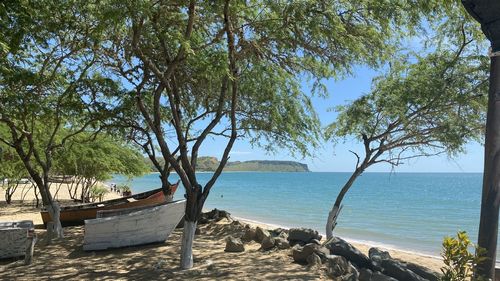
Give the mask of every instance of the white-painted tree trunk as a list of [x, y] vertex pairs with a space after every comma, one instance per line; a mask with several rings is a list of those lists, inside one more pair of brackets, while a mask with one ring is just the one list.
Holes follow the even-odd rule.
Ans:
[[59, 203], [54, 201], [51, 205], [47, 206], [47, 211], [48, 211], [50, 215], [52, 220], [52, 224], [47, 224], [47, 243], [51, 242], [52, 238], [64, 238], [64, 235], [62, 226], [60, 220], [60, 208]]
[[333, 237], [333, 230], [335, 226], [336, 219], [338, 215], [339, 211], [339, 209], [338, 207], [334, 205], [329, 213], [329, 214], [326, 225], [326, 233], [327, 239], [329, 239]]
[[185, 221], [184, 224], [182, 241], [181, 254], [181, 268], [184, 269], [189, 269], [193, 267], [193, 261], [192, 248], [197, 222], [189, 221]]

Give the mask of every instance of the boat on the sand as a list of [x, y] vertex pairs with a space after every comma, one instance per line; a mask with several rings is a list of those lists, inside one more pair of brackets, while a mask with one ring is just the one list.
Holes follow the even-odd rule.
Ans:
[[117, 210], [98, 211], [97, 218], [85, 220], [83, 250], [87, 251], [98, 250], [104, 250], [110, 248], [116, 248], [160, 242], [164, 242], [176, 227], [184, 215], [186, 200], [180, 200], [176, 201], [163, 203], [152, 206], [141, 207]]
[[[74, 205], [61, 207], [60, 212], [60, 219], [62, 226], [82, 225], [86, 219], [95, 219], [98, 211], [122, 209], [149, 206], [166, 202], [167, 201], [161, 188], [160, 188], [129, 196], [100, 202]], [[42, 209], [41, 214], [44, 225], [51, 221], [51, 217], [46, 209]], [[172, 197], [176, 190], [178, 185], [178, 184], [174, 184], [172, 187]]]

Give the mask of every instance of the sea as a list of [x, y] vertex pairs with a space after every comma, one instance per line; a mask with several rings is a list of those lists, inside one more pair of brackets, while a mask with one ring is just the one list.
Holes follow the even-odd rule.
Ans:
[[[477, 241], [482, 181], [482, 173], [365, 173], [356, 180], [344, 199], [342, 212], [339, 217], [334, 233], [351, 241], [439, 257], [442, 250], [442, 242], [445, 236], [455, 236], [458, 231], [466, 231], [473, 242]], [[210, 193], [205, 205], [206, 209], [218, 208], [230, 212], [233, 216], [281, 227], [308, 227], [325, 234], [326, 219], [339, 191], [351, 173], [333, 172], [224, 172], [219, 178]], [[145, 191], [160, 186], [159, 174], [153, 173], [140, 177], [131, 179], [121, 176], [115, 176], [110, 182], [118, 184], [129, 183], [134, 193]], [[213, 173], [197, 173], [198, 183], [206, 183], [211, 177]], [[184, 195], [184, 189], [180, 187], [173, 198], [181, 199]], [[176, 182], [178, 178], [174, 173], [171, 178], [171, 182]]]

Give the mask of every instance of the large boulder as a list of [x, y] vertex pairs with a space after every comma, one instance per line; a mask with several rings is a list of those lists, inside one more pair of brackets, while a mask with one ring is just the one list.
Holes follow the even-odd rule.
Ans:
[[239, 238], [235, 238], [235, 237], [230, 236], [226, 238], [226, 242], [225, 251], [228, 252], [242, 252], [245, 250], [242, 242]]
[[265, 250], [269, 250], [273, 248], [275, 245], [275, 239], [269, 236], [270, 237], [264, 237], [261, 243], [261, 249]]
[[288, 235], [288, 241], [289, 239], [291, 245], [300, 244], [301, 244], [301, 242], [305, 244], [309, 243], [314, 239], [321, 240], [322, 236], [316, 231], [311, 229], [301, 228], [293, 228], [289, 230]]
[[261, 243], [265, 237], [271, 237], [271, 235], [267, 230], [260, 228], [262, 227], [257, 227], [255, 233], [255, 241], [259, 243]]
[[407, 268], [405, 266], [403, 263], [390, 259], [385, 259], [387, 260], [382, 260], [381, 265], [384, 270], [385, 274], [394, 278], [398, 280], [413, 281], [423, 281], [427, 280], [423, 278]]
[[327, 258], [326, 262], [327, 270], [328, 275], [332, 278], [337, 278], [344, 275], [348, 274], [350, 269], [350, 265], [346, 258], [336, 255], [328, 255]]
[[241, 239], [245, 242], [249, 242], [255, 240], [256, 234], [256, 230], [252, 228], [247, 228], [244, 234]]
[[320, 266], [321, 264], [321, 259], [317, 254], [313, 253], [312, 254], [308, 256], [306, 260], [308, 265], [308, 266], [312, 267], [316, 266]]
[[320, 257], [321, 258], [325, 257], [329, 254], [327, 249], [316, 244], [311, 243], [302, 247], [297, 245], [292, 249], [292, 256], [295, 262], [301, 263], [303, 264], [307, 263], [307, 257], [314, 253]]
[[435, 271], [429, 269], [420, 265], [412, 263], [406, 263], [406, 267], [418, 275], [430, 281], [437, 281], [441, 280], [441, 274]]
[[381, 249], [373, 247], [369, 249], [369, 257], [375, 265], [380, 266], [382, 261], [382, 260], [391, 259], [389, 252], [381, 250]]
[[339, 255], [344, 257], [348, 260], [356, 265], [360, 268], [374, 269], [372, 261], [365, 255], [349, 243], [342, 239], [338, 237], [334, 237], [324, 246], [330, 250], [330, 254], [335, 255]]
[[290, 246], [289, 241], [284, 238], [279, 236], [273, 239], [275, 239], [275, 244], [277, 248], [281, 250], [290, 248]]
[[370, 269], [362, 268], [359, 271], [359, 281], [370, 281], [373, 274], [373, 273]]
[[[386, 275], [385, 275], [378, 271], [374, 271], [372, 275], [370, 281], [398, 281], [398, 280]], [[361, 281], [361, 279], [359, 280]]]

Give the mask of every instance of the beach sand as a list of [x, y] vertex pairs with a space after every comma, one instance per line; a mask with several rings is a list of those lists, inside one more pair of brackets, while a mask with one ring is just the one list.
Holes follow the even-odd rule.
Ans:
[[[31, 219], [38, 225], [36, 230], [39, 240], [35, 247], [33, 264], [26, 266], [22, 265], [22, 261], [17, 261], [10, 259], [0, 260], [0, 280], [145, 280], [167, 279], [172, 280], [327, 280], [325, 267], [311, 268], [293, 262], [290, 249], [282, 250], [260, 251], [260, 244], [253, 242], [245, 244], [245, 251], [241, 253], [224, 253], [225, 239], [228, 235], [241, 236], [245, 228], [241, 225], [234, 225], [226, 220], [216, 223], [200, 225], [200, 234], [196, 235], [193, 249], [194, 259], [194, 268], [190, 270], [181, 270], [179, 266], [182, 229], [176, 229], [165, 243], [154, 244], [101, 251], [84, 252], [82, 248], [84, 232], [82, 226], [64, 228], [66, 239], [57, 240], [50, 245], [45, 245], [45, 231], [42, 227], [39, 211], [28, 202], [32, 199], [7, 205], [2, 197], [0, 201], [0, 221], [8, 221], [24, 219]], [[438, 271], [442, 264], [442, 260], [413, 253], [394, 250], [389, 250], [392, 256], [399, 259], [416, 263]], [[276, 227], [248, 221], [240, 220], [244, 224], [271, 229]], [[361, 251], [367, 253], [370, 246], [353, 242]], [[60, 193], [62, 200], [65, 193]]]

